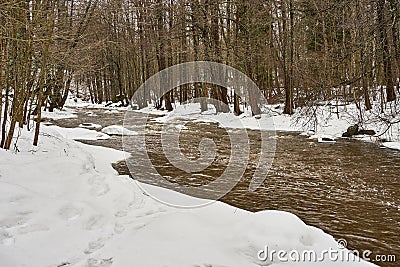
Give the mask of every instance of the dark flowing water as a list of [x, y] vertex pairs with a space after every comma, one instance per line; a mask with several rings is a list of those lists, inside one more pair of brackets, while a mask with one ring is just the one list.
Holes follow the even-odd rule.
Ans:
[[[322, 229], [338, 239], [343, 238], [347, 240], [349, 249], [370, 250], [375, 254], [394, 255], [400, 261], [400, 152], [381, 148], [376, 144], [343, 139], [334, 144], [323, 144], [292, 133], [276, 133], [277, 146], [273, 165], [263, 185], [254, 192], [248, 192], [249, 183], [259, 158], [260, 131], [247, 131], [250, 138], [250, 160], [244, 175], [240, 182], [220, 200], [236, 207], [252, 211], [275, 209], [292, 212], [301, 218], [304, 222]], [[143, 153], [147, 153], [158, 172], [171, 182], [182, 185], [204, 185], [220, 176], [228, 163], [231, 151], [229, 137], [226, 130], [215, 124], [177, 121], [171, 126], [186, 124], [180, 135], [180, 148], [187, 157], [198, 158], [198, 144], [204, 138], [212, 138], [215, 142], [218, 154], [213, 163], [201, 173], [189, 174], [174, 167], [162, 152], [160, 134], [162, 125], [148, 120], [146, 128], [146, 150], [143, 150], [137, 142], [137, 135], [124, 139], [126, 149], [132, 153], [132, 161], [139, 166], [144, 157]], [[106, 126], [113, 124], [123, 125], [124, 113], [106, 113], [102, 110], [94, 110], [80, 109], [77, 118], [59, 120], [52, 123], [65, 127], [76, 127], [82, 123], [96, 123]], [[115, 136], [108, 140], [84, 141], [86, 143], [122, 149], [121, 137]], [[152, 174], [137, 172], [132, 176], [139, 181], [158, 185], [151, 178]], [[120, 162], [113, 165], [120, 174], [130, 174], [125, 162]], [[376, 263], [381, 266], [398, 266], [398, 263]], [[89, 111], [97, 116], [87, 116]]]

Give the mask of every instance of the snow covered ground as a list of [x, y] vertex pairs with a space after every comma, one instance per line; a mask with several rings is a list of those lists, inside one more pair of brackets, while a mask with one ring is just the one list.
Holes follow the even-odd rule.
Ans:
[[[171, 121], [182, 118], [186, 119], [190, 118], [200, 121], [218, 122], [222, 123], [224, 127], [256, 129], [297, 132], [301, 132], [311, 138], [316, 139], [326, 138], [337, 139], [346, 131], [348, 127], [357, 124], [363, 129], [374, 130], [377, 134], [374, 136], [356, 136], [355, 138], [365, 141], [385, 141], [396, 142], [397, 144], [392, 143], [389, 148], [397, 149], [400, 145], [400, 112], [398, 107], [400, 103], [394, 104], [387, 104], [383, 114], [380, 108], [380, 101], [378, 98], [373, 104], [373, 109], [369, 111], [359, 110], [354, 103], [346, 104], [334, 101], [322, 103], [318, 106], [299, 108], [295, 109], [295, 114], [291, 116], [283, 114], [284, 104], [268, 105], [262, 108], [263, 115], [256, 118], [252, 116], [249, 107], [241, 106], [242, 114], [238, 117], [232, 114], [224, 114], [226, 113], [215, 114], [215, 109], [213, 105], [209, 104], [209, 110], [205, 112], [200, 113], [200, 103], [187, 103], [183, 105], [176, 103], [173, 104], [174, 108], [173, 112], [162, 111], [155, 109], [153, 105], [137, 111], [146, 113], [165, 116], [156, 120], [163, 122]], [[104, 103], [100, 104], [93, 104], [74, 98], [72, 95], [67, 99], [65, 111], [58, 111], [52, 114], [48, 112], [43, 116], [58, 119], [56, 118], [75, 117], [74, 108], [92, 108], [107, 109], [107, 112], [124, 112], [131, 107], [119, 107], [119, 103], [114, 103], [108, 106]], [[396, 122], [388, 129], [388, 121]]]
[[83, 100], [79, 98], [75, 98], [74, 96], [70, 94], [66, 101], [64, 106], [68, 108], [68, 109], [73, 108], [84, 108], [91, 109], [91, 108], [112, 110], [115, 112], [126, 110], [130, 107], [122, 107], [120, 106], [121, 102], [115, 103], [108, 103], [110, 104], [102, 103], [100, 104], [88, 102], [89, 101], [83, 101]]
[[400, 150], [400, 142], [386, 142], [382, 144], [385, 148], [386, 147], [392, 149]]
[[98, 124], [88, 123], [83, 123], [78, 126], [81, 128], [91, 129], [98, 130], [102, 128], [102, 126]]
[[46, 111], [42, 111], [41, 116], [43, 117], [41, 118], [56, 119], [63, 119], [72, 118], [76, 118], [77, 116], [74, 109], [66, 107], [62, 109], [64, 110], [53, 109], [55, 110], [52, 112]]
[[353, 137], [360, 140], [367, 141], [377, 141], [384, 140], [391, 141], [390, 148], [396, 149], [400, 147], [400, 123], [394, 124], [388, 131], [386, 124], [378, 121], [378, 119], [373, 112], [364, 112], [363, 114], [365, 121], [361, 123], [359, 120], [359, 112], [354, 103], [339, 107], [339, 118], [336, 113], [336, 107], [332, 105], [321, 106], [313, 109], [314, 114], [314, 118], [305, 117], [304, 113], [312, 111], [305, 111], [299, 108], [293, 116], [283, 114], [283, 105], [268, 105], [263, 108], [263, 114], [257, 117], [251, 116], [251, 112], [247, 109], [243, 109], [244, 113], [237, 117], [232, 113], [222, 113], [216, 114], [214, 105], [208, 105], [210, 110], [200, 113], [200, 103], [191, 103], [183, 105], [176, 105], [174, 110], [168, 113], [164, 111], [160, 111], [150, 107], [140, 110], [143, 112], [153, 114], [166, 115], [155, 120], [161, 122], [171, 122], [175, 120], [186, 119], [193, 119], [198, 121], [213, 122], [220, 122], [223, 127], [230, 128], [240, 128], [281, 131], [298, 132], [311, 138], [322, 140], [323, 138], [332, 139], [337, 139], [351, 126], [355, 124], [359, 124], [361, 128], [375, 131], [377, 135], [373, 136], [363, 135]]
[[129, 130], [123, 127], [124, 126], [116, 125], [111, 125], [102, 129], [102, 132], [105, 133], [109, 135], [117, 135], [121, 136], [123, 135], [128, 136], [137, 135], [138, 133], [134, 131]]
[[110, 136], [104, 133], [95, 131], [89, 129], [81, 128], [62, 128], [58, 126], [56, 126], [50, 125], [52, 126], [47, 126], [47, 129], [55, 130], [56, 131], [63, 137], [67, 139], [76, 140], [102, 140], [110, 138]]
[[[248, 107], [240, 106], [243, 113], [239, 117], [239, 121], [232, 113], [228, 114], [221, 113], [216, 115], [214, 105], [209, 105], [209, 111], [200, 113], [200, 103], [189, 103], [182, 105], [178, 103], [174, 103], [174, 110], [171, 112], [156, 110], [153, 105], [137, 111], [146, 113], [165, 116], [156, 120], [163, 122], [171, 121], [182, 118], [186, 119], [189, 118], [201, 121], [218, 122], [222, 123], [224, 127], [239, 128], [285, 131], [296, 131], [315, 139], [327, 138], [332, 139], [337, 139], [346, 131], [348, 127], [358, 123], [362, 129], [375, 130], [376, 136], [356, 136], [355, 138], [365, 141], [389, 141], [390, 144], [383, 143], [383, 147], [394, 149], [400, 149], [400, 112], [395, 104], [387, 104], [383, 114], [381, 112], [379, 98], [373, 104], [373, 109], [370, 111], [359, 111], [354, 103], [343, 105], [345, 103], [327, 102], [318, 106], [296, 109], [293, 116], [283, 114], [283, 104], [269, 105], [262, 108], [263, 113], [260, 118], [252, 117]], [[92, 108], [107, 109], [107, 112], [124, 112], [131, 107], [119, 107], [119, 103], [114, 103], [108, 106], [104, 103], [100, 104], [94, 104], [77, 99], [70, 95], [66, 102], [65, 107], [63, 111], [55, 111], [54, 113], [44, 112], [44, 117], [57, 119], [62, 118], [76, 117], [74, 110], [76, 108]], [[392, 125], [389, 130], [386, 123], [382, 121], [383, 115], [386, 115], [386, 120], [397, 122]], [[400, 102], [396, 105], [400, 107]]]
[[[87, 129], [66, 129], [54, 126], [43, 126], [39, 147], [32, 147], [32, 134], [23, 131], [18, 144], [19, 153], [0, 150], [0, 266], [22, 266], [37, 267], [56, 266], [123, 267], [130, 266], [151, 267], [169, 266], [173, 267], [188, 266], [236, 266], [240, 267], [271, 266], [366, 266], [373, 265], [363, 261], [342, 261], [349, 252], [339, 249], [339, 260], [331, 259], [326, 254], [323, 262], [281, 262], [275, 256], [274, 262], [258, 260], [267, 245], [269, 250], [299, 251], [314, 251], [320, 256], [330, 249], [338, 250], [337, 244], [333, 237], [305, 224], [293, 214], [279, 211], [268, 211], [252, 213], [218, 202], [199, 209], [179, 209], [166, 206], [145, 195], [134, 181], [126, 176], [118, 176], [109, 163], [122, 159], [126, 156], [123, 152], [101, 147], [90, 146], [70, 140], [100, 138], [101, 133]], [[176, 197], [187, 197], [175, 192], [159, 188], [166, 194], [172, 194]]]

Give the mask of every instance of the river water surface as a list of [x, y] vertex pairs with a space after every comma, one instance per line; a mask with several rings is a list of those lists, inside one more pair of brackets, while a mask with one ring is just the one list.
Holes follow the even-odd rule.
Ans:
[[[250, 138], [250, 159], [243, 177], [239, 183], [226, 195], [220, 200], [234, 206], [251, 211], [257, 211], [275, 209], [287, 211], [296, 214], [306, 223], [322, 229], [337, 239], [347, 239], [349, 249], [370, 250], [375, 254], [396, 255], [397, 263], [376, 263], [381, 266], [399, 266], [400, 250], [400, 152], [393, 150], [380, 148], [378, 144], [342, 139], [334, 144], [324, 144], [301, 136], [297, 133], [274, 133], [277, 144], [273, 165], [264, 183], [254, 192], [248, 192], [249, 182], [259, 159], [260, 131], [247, 131]], [[174, 167], [162, 152], [160, 136], [162, 125], [149, 120], [145, 131], [146, 139], [146, 150], [140, 149], [136, 141], [138, 136], [127, 137], [124, 141], [126, 150], [132, 154], [131, 160], [140, 166], [146, 152], [158, 172], [171, 182], [182, 185], [201, 185], [209, 183], [222, 174], [230, 157], [230, 142], [226, 129], [219, 128], [217, 124], [186, 121], [177, 121], [170, 125], [182, 128], [180, 136], [180, 147], [185, 155], [190, 158], [198, 157], [198, 144], [204, 138], [212, 138], [216, 145], [218, 153], [213, 163], [204, 171], [194, 174], [189, 174]], [[63, 127], [76, 127], [82, 123], [96, 123], [105, 126], [117, 124], [123, 125], [124, 112], [109, 112], [97, 109], [77, 109], [78, 118], [53, 121], [53, 123]], [[107, 140], [83, 141], [90, 144], [122, 149], [121, 137], [114, 136]], [[142, 182], [158, 185], [151, 178], [152, 174], [142, 172], [130, 175]], [[125, 162], [120, 162], [113, 165], [120, 174], [130, 174]]]

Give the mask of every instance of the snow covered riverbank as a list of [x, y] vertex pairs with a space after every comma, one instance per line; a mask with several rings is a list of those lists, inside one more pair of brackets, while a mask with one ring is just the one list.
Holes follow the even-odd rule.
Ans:
[[251, 116], [251, 112], [247, 109], [244, 109], [244, 113], [237, 117], [232, 113], [222, 113], [216, 114], [215, 109], [213, 105], [209, 105], [209, 111], [200, 113], [200, 103], [191, 103], [183, 105], [176, 105], [175, 109], [171, 112], [160, 111], [150, 107], [141, 110], [141, 112], [154, 114], [165, 115], [154, 120], [162, 123], [171, 122], [176, 120], [187, 119], [206, 122], [218, 122], [226, 128], [243, 128], [261, 130], [275, 131], [298, 132], [313, 139], [336, 139], [341, 137], [351, 125], [358, 124], [364, 129], [370, 129], [376, 132], [376, 136], [361, 135], [354, 138], [365, 141], [392, 141], [383, 147], [395, 149], [400, 149], [400, 124], [398, 123], [391, 126], [388, 131], [387, 125], [379, 120], [373, 112], [364, 112], [365, 122], [361, 123], [358, 120], [358, 110], [355, 104], [339, 107], [339, 117], [336, 113], [336, 108], [332, 105], [328, 105], [320, 107], [315, 107], [313, 118], [301, 115], [308, 111], [299, 108], [293, 116], [283, 114], [283, 105], [268, 105], [263, 108], [263, 114], [256, 116]]
[[[124, 153], [110, 149], [85, 145], [68, 139], [70, 130], [52, 126], [44, 126], [38, 149], [31, 146], [31, 134], [22, 132], [18, 145], [19, 153], [0, 150], [0, 266], [103, 266], [158, 266], [265, 266], [271, 263], [258, 260], [258, 255], [267, 245], [270, 250], [301, 251], [313, 250], [319, 255], [325, 250], [338, 248], [334, 239], [320, 230], [306, 225], [298, 218], [290, 213], [275, 211], [252, 213], [235, 208], [219, 202], [199, 209], [187, 210], [168, 207], [145, 195], [129, 177], [117, 175], [110, 163], [124, 158]], [[370, 266], [368, 262], [333, 260], [326, 256], [323, 264], [333, 266]], [[83, 136], [72, 136], [76, 139], [92, 138], [97, 136], [98, 132], [86, 129]], [[298, 266], [314, 266], [321, 262], [292, 263]], [[291, 262], [281, 262], [275, 258], [273, 266], [288, 266]], [[178, 193], [163, 189], [159, 189], [179, 197]]]
[[[204, 122], [221, 122], [226, 128], [241, 128], [295, 132], [299, 132], [314, 139], [320, 139], [324, 138], [335, 139], [340, 138], [347, 128], [355, 124], [359, 124], [361, 128], [375, 130], [376, 136], [361, 135], [356, 137], [357, 139], [370, 142], [381, 141], [390, 141], [387, 143], [383, 142], [382, 147], [400, 150], [400, 123], [394, 123], [388, 131], [387, 124], [381, 120], [381, 116], [393, 113], [392, 107], [388, 106], [384, 114], [381, 113], [379, 100], [374, 103], [373, 110], [360, 112], [354, 103], [345, 105], [341, 104], [337, 108], [334, 103], [326, 103], [325, 105], [296, 109], [295, 114], [291, 116], [283, 114], [283, 104], [270, 105], [264, 106], [262, 110], [263, 114], [258, 117], [252, 117], [249, 108], [241, 107], [243, 113], [238, 117], [231, 113], [223, 113], [215, 114], [215, 107], [209, 103], [209, 110], [205, 112], [200, 113], [200, 103], [187, 103], [183, 105], [174, 104], [174, 110], [171, 112], [157, 110], [152, 105], [139, 111], [140, 112], [164, 116], [155, 120], [161, 122], [170, 122], [178, 119], [191, 119]], [[66, 108], [62, 111], [57, 110], [53, 113], [45, 112], [44, 117], [52, 118], [56, 119], [61, 118], [72, 118], [76, 116], [74, 110], [76, 108], [85, 108], [89, 109], [93, 108], [106, 109], [110, 112], [126, 112], [130, 107], [120, 107], [116, 104], [109, 106], [102, 104], [93, 104], [77, 99], [76, 102], [70, 97], [66, 103]], [[390, 118], [393, 122], [399, 120], [398, 116]], [[360, 122], [360, 114], [362, 114], [363, 121]]]

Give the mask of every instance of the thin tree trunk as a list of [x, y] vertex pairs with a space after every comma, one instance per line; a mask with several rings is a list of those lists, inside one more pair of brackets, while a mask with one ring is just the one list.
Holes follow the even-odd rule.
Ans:
[[[293, 4], [292, 0], [290, 0], [289, 5], [289, 16], [290, 26], [289, 30], [285, 21], [285, 16], [283, 23], [283, 34], [287, 37], [289, 37], [289, 63], [287, 63], [286, 56], [283, 59], [285, 71], [284, 75], [285, 79], [285, 101], [284, 114], [289, 114], [289, 115], [293, 114], [293, 53], [294, 45], [293, 28], [294, 24], [293, 19]], [[286, 48], [284, 47], [281, 49], [286, 50]], [[284, 17], [286, 12], [284, 12]], [[288, 44], [286, 42], [285, 46]]]
[[384, 74], [386, 86], [386, 98], [387, 102], [395, 101], [396, 99], [395, 91], [393, 81], [392, 64], [390, 55], [389, 44], [387, 37], [385, 18], [384, 14], [385, 12], [385, 0], [378, 0], [378, 7], [377, 11], [379, 26], [379, 32], [382, 45], [382, 55], [384, 67]]
[[40, 130], [41, 116], [41, 112], [43, 97], [43, 93], [45, 78], [47, 63], [48, 58], [49, 54], [49, 48], [53, 33], [54, 25], [54, 1], [49, 9], [50, 15], [50, 21], [47, 20], [48, 26], [45, 37], [48, 39], [45, 40], [42, 57], [39, 80], [38, 90], [37, 105], [37, 114], [35, 131], [33, 143], [34, 146], [37, 146], [38, 144]]
[[[0, 48], [0, 53], [1, 51], [0, 58], [0, 103], [0, 124], [1, 126], [2, 118], [3, 98], [3, 87], [6, 86], [6, 80], [5, 82], [6, 72], [6, 40], [1, 37]], [[1, 144], [0, 147], [2, 147]]]

